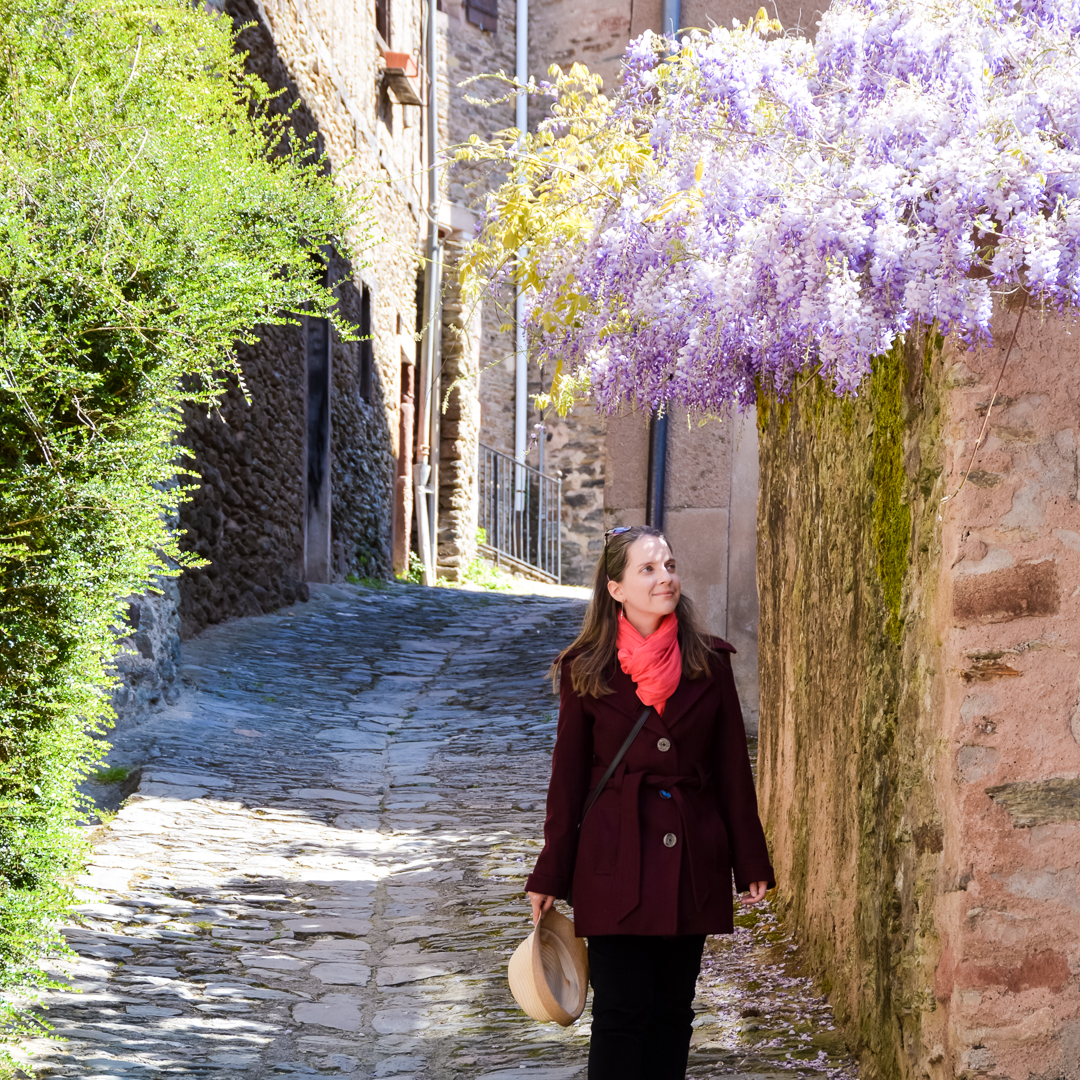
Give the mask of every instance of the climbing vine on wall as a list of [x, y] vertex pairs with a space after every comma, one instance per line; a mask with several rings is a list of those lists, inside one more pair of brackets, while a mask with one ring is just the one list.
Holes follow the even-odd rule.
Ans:
[[331, 182], [308, 148], [287, 139], [287, 122], [271, 118], [266, 90], [234, 52], [231, 24], [181, 0], [0, 0], [0, 687], [0, 989], [8, 1022], [12, 988], [43, 977], [37, 961], [50, 945], [83, 854], [73, 826], [78, 811], [75, 785], [103, 746], [95, 737], [108, 722], [109, 664], [121, 612], [119, 598], [144, 589], [155, 572], [172, 572], [185, 561], [166, 525], [183, 491], [176, 480], [181, 403], [193, 398], [211, 409], [228, 375], [238, 373], [232, 351], [236, 340], [253, 340], [251, 328], [305, 308], [336, 317], [311, 251], [329, 242], [344, 248], [365, 213]]

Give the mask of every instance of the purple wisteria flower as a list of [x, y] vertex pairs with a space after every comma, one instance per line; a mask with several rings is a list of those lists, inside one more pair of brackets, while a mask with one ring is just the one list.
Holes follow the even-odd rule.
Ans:
[[[601, 410], [680, 404], [707, 414], [754, 402], [758, 388], [785, 395], [795, 380], [816, 369], [838, 393], [855, 392], [877, 356], [917, 322], [973, 341], [988, 336], [993, 293], [1024, 285], [1044, 304], [1062, 308], [1080, 300], [1080, 9], [1079, 0], [984, 0], [980, 3], [929, 4], [922, 0], [833, 0], [815, 41], [740, 27], [692, 33], [678, 43], [649, 33], [631, 43], [604, 125], [639, 139], [647, 164], [613, 176], [609, 197], [591, 198], [587, 226], [560, 240], [557, 230], [529, 249], [531, 274], [527, 300], [535, 359], [582, 377]], [[551, 132], [569, 130], [564, 118], [548, 121]]]

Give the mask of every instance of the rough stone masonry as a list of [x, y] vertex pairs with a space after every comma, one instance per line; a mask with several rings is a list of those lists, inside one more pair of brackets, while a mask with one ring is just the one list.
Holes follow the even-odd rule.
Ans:
[[820, 973], [868, 1077], [986, 1080], [1065, 1080], [1080, 1075], [1080, 556], [1077, 444], [1080, 437], [1080, 368], [1075, 321], [1029, 308], [1024, 312], [982, 444], [960, 493], [1022, 306], [1019, 299], [995, 312], [993, 345], [970, 350], [955, 342], [915, 341], [876, 362], [873, 377], [856, 400], [839, 402], [821, 387], [807, 386], [787, 405], [762, 406], [759, 584], [761, 600], [761, 792], [781, 888], [781, 905]]

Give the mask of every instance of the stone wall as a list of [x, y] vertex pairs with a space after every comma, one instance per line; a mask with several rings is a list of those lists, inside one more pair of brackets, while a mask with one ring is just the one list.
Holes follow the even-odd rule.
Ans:
[[[315, 135], [331, 169], [345, 182], [371, 180], [371, 209], [383, 241], [365, 252], [370, 263], [358, 269], [334, 255], [326, 266], [346, 319], [370, 334], [370, 340], [345, 342], [335, 333], [330, 345], [328, 506], [315, 507], [308, 418], [313, 405], [308, 359], [327, 329], [321, 320], [299, 317], [296, 325], [262, 328], [257, 343], [238, 347], [244, 385], [233, 384], [218, 411], [188, 410], [185, 443], [193, 454], [198, 486], [180, 513], [185, 545], [209, 561], [208, 567], [184, 573], [180, 586], [180, 609], [185, 636], [228, 617], [263, 613], [307, 595], [303, 582], [354, 574], [387, 575], [391, 572], [395, 487], [401, 418], [401, 371], [413, 359], [420, 202], [421, 131], [419, 109], [395, 103], [380, 83], [381, 52], [370, 10], [333, 0], [279, 0], [263, 5], [254, 0], [226, 0], [224, 14], [243, 30], [239, 44], [248, 54], [248, 67], [281, 93], [274, 107], [291, 113], [298, 136]], [[419, 41], [420, 4], [393, 6], [392, 48], [410, 53]], [[318, 518], [328, 507], [329, 529]]]
[[[602, 552], [604, 523], [605, 447], [605, 422], [589, 403], [578, 404], [567, 417], [560, 417], [551, 410], [544, 419], [541, 436], [546, 442], [543, 459], [543, 471], [560, 476], [562, 481], [562, 581], [567, 584], [591, 584], [596, 561]], [[540, 391], [540, 377], [530, 380], [530, 395]], [[540, 465], [539, 448], [527, 456], [531, 464]], [[540, 417], [530, 405], [530, 424], [540, 423]], [[550, 371], [542, 374], [545, 389], [550, 385]]]
[[[347, 575], [389, 577], [392, 571], [392, 536], [393, 480], [396, 469], [396, 450], [390, 426], [400, 403], [395, 399], [387, 400], [387, 381], [394, 348], [401, 354], [395, 333], [388, 347], [378, 348], [376, 342], [344, 341], [335, 333], [333, 345], [332, 443], [331, 459], [333, 577], [339, 580]], [[337, 291], [343, 314], [354, 326], [361, 323], [362, 288], [368, 288], [378, 330], [379, 308], [383, 307], [383, 324], [395, 325], [401, 307], [406, 309], [404, 318], [413, 317], [406, 301], [413, 297], [391, 296], [377, 287], [378, 276], [366, 284], [366, 270], [355, 284], [349, 265], [340, 262], [330, 271], [340, 283]], [[375, 350], [375, 362], [368, 386], [361, 387], [364, 349]], [[397, 278], [406, 288], [411, 282], [407, 263]], [[391, 394], [397, 380], [391, 380]]]
[[777, 871], [779, 906], [808, 953], [860, 1058], [863, 1078], [1054, 1080], [1080, 1075], [1080, 746], [1070, 729], [1077, 706], [1080, 504], [1077, 500], [1078, 347], [1062, 320], [1027, 312], [974, 470], [959, 495], [942, 504], [963, 478], [1018, 313], [997, 312], [994, 347], [967, 352], [955, 344], [920, 343], [878, 361], [873, 379], [856, 400], [838, 402], [815, 384], [802, 389], [789, 405], [762, 406], [759, 538], [761, 715], [758, 790]]
[[257, 346], [240, 346], [239, 355], [250, 404], [234, 379], [220, 408], [210, 413], [196, 406], [187, 410], [184, 441], [192, 453], [199, 482], [181, 508], [182, 546], [208, 561], [208, 566], [185, 572], [180, 583], [180, 613], [185, 638], [228, 617], [259, 614], [296, 601], [304, 573], [304, 424], [305, 366], [301, 327], [266, 327]]
[[461, 580], [477, 552], [478, 498], [478, 444], [480, 428], [480, 408], [476, 393], [479, 370], [480, 342], [480, 313], [464, 302], [452, 267], [460, 244], [447, 244], [449, 270], [443, 296], [442, 317], [442, 358], [439, 397], [443, 411], [441, 416], [439, 460], [440, 480], [438, 558], [438, 576], [455, 581]]
[[[456, 280], [455, 263], [462, 242], [471, 237], [472, 222], [485, 194], [500, 182], [501, 175], [463, 162], [452, 166], [446, 173], [446, 228], [450, 235], [444, 276], [441, 398], [457, 383], [447, 412], [441, 417], [439, 574], [458, 581], [476, 554], [478, 445], [503, 436], [503, 425], [490, 425], [491, 405], [500, 410], [503, 400], [513, 401], [513, 385], [505, 386], [504, 359], [513, 352], [513, 335], [499, 329], [508, 316], [489, 298], [467, 311]], [[446, 78], [442, 115], [444, 145], [462, 144], [474, 133], [484, 136], [514, 125], [514, 104], [478, 104], [501, 96], [506, 88], [487, 80], [464, 85], [477, 75], [514, 72], [516, 9], [515, 0], [500, 0], [495, 29], [487, 30], [469, 20], [463, 0], [447, 0], [445, 20]], [[512, 418], [508, 435], [513, 442]]]
[[[904, 639], [898, 627], [897, 575], [904, 577], [913, 517], [935, 550], [916, 543], [918, 598], [935, 585], [929, 567], [941, 554], [933, 526], [937, 497], [939, 407], [931, 391], [942, 381], [940, 359], [924, 391], [922, 365], [900, 355], [880, 364], [873, 384], [854, 401], [839, 403], [815, 383], [799, 392], [790, 406], [761, 406], [759, 552], [761, 711], [758, 766], [759, 795], [778, 879], [778, 904], [810, 955], [869, 1080], [904, 1076], [905, 1042], [923, 1045], [922, 1024], [934, 1008], [931, 987], [937, 947], [932, 905], [943, 827], [926, 767], [934, 752], [933, 708], [939, 697], [931, 631], [913, 615], [918, 602], [909, 583]], [[925, 494], [917, 480], [924, 471], [930, 482]], [[899, 547], [902, 563], [890, 558]]]
[[179, 591], [177, 578], [158, 578], [156, 591], [130, 598], [126, 614], [126, 635], [117, 641], [119, 651], [114, 665], [121, 681], [111, 696], [118, 726], [140, 722], [160, 707], [179, 701], [178, 667], [180, 660], [180, 642]]

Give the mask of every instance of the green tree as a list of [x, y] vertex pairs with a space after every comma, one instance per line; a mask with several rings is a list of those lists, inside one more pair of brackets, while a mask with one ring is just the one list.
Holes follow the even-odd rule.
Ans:
[[287, 116], [236, 52], [231, 24], [181, 0], [0, 0], [0, 989], [8, 1022], [16, 1021], [10, 991], [43, 977], [38, 960], [55, 942], [52, 926], [70, 899], [70, 881], [83, 855], [75, 830], [78, 781], [101, 751], [100, 733], [109, 721], [110, 664], [123, 597], [146, 588], [156, 572], [175, 573], [185, 562], [167, 525], [184, 490], [177, 442], [183, 400], [213, 405], [236, 366], [234, 342], [252, 340], [255, 325], [287, 321], [289, 312], [307, 310], [337, 318], [315, 254], [327, 243], [355, 254], [368, 220], [362, 203], [336, 188], [323, 162], [290, 135]]

